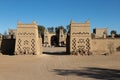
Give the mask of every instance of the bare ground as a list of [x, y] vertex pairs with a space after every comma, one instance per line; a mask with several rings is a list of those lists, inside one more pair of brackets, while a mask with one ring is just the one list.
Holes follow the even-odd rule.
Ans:
[[83, 56], [73, 56], [65, 54], [65, 48], [61, 47], [62, 48], [44, 48], [44, 54], [38, 56], [28, 55], [8, 56], [10, 55], [0, 55], [0, 80], [120, 80], [120, 53], [118, 52], [114, 54], [106, 56], [102, 55]]

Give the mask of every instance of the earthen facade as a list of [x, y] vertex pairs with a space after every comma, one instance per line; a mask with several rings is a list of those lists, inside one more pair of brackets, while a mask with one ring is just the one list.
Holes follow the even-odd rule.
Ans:
[[76, 23], [72, 21], [71, 20], [70, 27], [70, 45], [68, 46], [70, 46], [69, 50], [70, 48], [69, 52], [74, 55], [75, 54], [86, 54], [90, 52], [90, 43], [91, 39], [90, 28], [90, 22], [88, 21], [84, 23]]
[[38, 32], [38, 28], [36, 23], [34, 22], [33, 22], [30, 24], [23, 24], [20, 22], [18, 22], [17, 32], [16, 37], [15, 52], [16, 55], [23, 54], [32, 54], [37, 55], [41, 53], [42, 51], [42, 39], [39, 37]]
[[[94, 29], [93, 33], [90, 32], [90, 21], [86, 21], [85, 23], [76, 23], [72, 21], [71, 20], [70, 27], [70, 35], [67, 37], [70, 39], [67, 39], [68, 43], [67, 44], [67, 52], [69, 52], [71, 54], [90, 54], [92, 52], [94, 54], [99, 53], [103, 54], [104, 53], [112, 53], [118, 51], [120, 51], [120, 38], [115, 38], [113, 33], [110, 38], [109, 36], [108, 38], [108, 29], [106, 28], [98, 28]], [[94, 36], [94, 37], [91, 36], [95, 35]]]
[[66, 44], [66, 40], [67, 36], [66, 33], [64, 33], [63, 29], [59, 29], [58, 33], [53, 32], [49, 32], [46, 28], [44, 31], [44, 45], [45, 47], [58, 46], [65, 46]]

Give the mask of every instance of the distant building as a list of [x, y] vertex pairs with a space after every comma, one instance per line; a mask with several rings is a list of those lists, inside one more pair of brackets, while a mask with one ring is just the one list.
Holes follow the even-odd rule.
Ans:
[[56, 34], [54, 32], [52, 33], [48, 32], [48, 30], [46, 28], [44, 31], [44, 45], [45, 47], [49, 47], [54, 45], [55, 46], [54, 38], [55, 39], [56, 38]]
[[8, 32], [9, 38], [14, 38], [15, 39], [16, 38], [17, 30], [15, 29], [9, 29]]
[[103, 38], [105, 33], [107, 37], [108, 33], [108, 28], [96, 28], [92, 30], [94, 31], [93, 32], [95, 36], [95, 38]]
[[16, 37], [17, 29], [8, 29], [8, 33], [6, 32], [7, 33], [3, 35], [3, 39], [16, 39]]
[[66, 45], [66, 39], [67, 35], [62, 28], [61, 30], [60, 28], [59, 32], [58, 36], [59, 34], [58, 38], [59, 37], [58, 41], [59, 39], [59, 46], [63, 46]]
[[66, 33], [64, 33], [63, 29], [59, 29], [58, 33], [52, 32], [53, 33], [50, 32], [46, 29], [44, 32], [44, 45], [45, 47], [58, 46], [65, 46], [66, 44], [66, 35], [67, 37]]

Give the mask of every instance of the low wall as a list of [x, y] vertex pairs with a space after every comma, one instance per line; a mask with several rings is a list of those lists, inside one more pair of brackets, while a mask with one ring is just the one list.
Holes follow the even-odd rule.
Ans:
[[115, 52], [116, 51], [120, 51], [120, 39], [118, 38], [119, 39], [114, 39], [110, 38], [112, 39], [92, 39], [91, 42], [91, 50], [94, 52], [99, 52], [97, 53], [102, 52], [108, 52], [112, 51]]

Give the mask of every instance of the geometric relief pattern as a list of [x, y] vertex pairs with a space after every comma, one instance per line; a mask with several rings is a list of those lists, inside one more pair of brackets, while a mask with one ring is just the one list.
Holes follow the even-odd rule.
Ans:
[[30, 48], [28, 47], [23, 47], [23, 54], [29, 54]]
[[79, 45], [78, 44], [78, 49], [84, 49], [85, 47], [85, 40], [80, 38], [78, 41]]
[[17, 34], [20, 35], [30, 35], [28, 36], [33, 35], [35, 34], [33, 33], [25, 32], [21, 32]]
[[20, 52], [21, 54], [21, 39], [18, 39], [17, 49], [19, 53]]
[[31, 50], [33, 53], [34, 55], [35, 51], [35, 40], [33, 38], [31, 41]]
[[29, 41], [27, 40], [25, 40], [24, 43], [24, 45], [28, 45]]
[[88, 37], [86, 40], [86, 50], [89, 51], [90, 49], [90, 39]]
[[78, 43], [83, 44], [81, 43], [85, 43], [85, 40], [80, 38], [78, 41]]
[[89, 35], [89, 32], [74, 32], [71, 34], [76, 36], [79, 35]]
[[76, 40], [77, 39], [73, 38], [72, 43], [72, 51], [76, 51]]
[[89, 54], [90, 48], [90, 39], [88, 38], [78, 38], [80, 39], [76, 38], [78, 39], [73, 38], [72, 43], [72, 50], [73, 54], [77, 54], [84, 55]]

